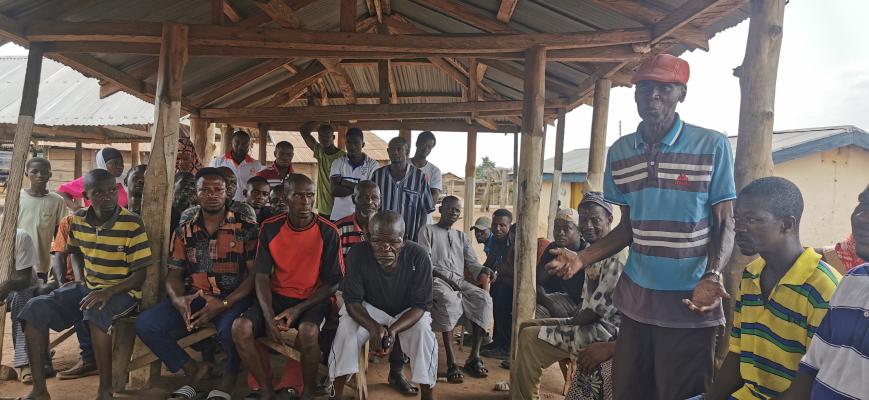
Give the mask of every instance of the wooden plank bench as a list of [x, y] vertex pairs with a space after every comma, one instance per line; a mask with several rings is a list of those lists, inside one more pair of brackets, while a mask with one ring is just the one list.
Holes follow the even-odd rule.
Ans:
[[[367, 374], [369, 346], [367, 340], [359, 356], [359, 373], [355, 374], [354, 381], [345, 386], [355, 390], [357, 400], [368, 400], [367, 379]], [[268, 337], [258, 339], [259, 343], [274, 351], [298, 362], [301, 362], [301, 355], [298, 349], [289, 344], [283, 343], [278, 343]], [[328, 367], [320, 362], [318, 368], [318, 372], [328, 376]]]

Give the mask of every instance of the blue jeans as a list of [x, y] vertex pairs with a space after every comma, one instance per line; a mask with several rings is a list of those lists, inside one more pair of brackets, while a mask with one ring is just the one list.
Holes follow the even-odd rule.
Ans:
[[[138, 336], [143, 342], [166, 366], [173, 373], [178, 371], [190, 360], [190, 356], [177, 344], [177, 340], [189, 334], [182, 316], [172, 304], [170, 299], [166, 298], [161, 302], [138, 315], [136, 323], [136, 331]], [[230, 374], [237, 374], [240, 369], [240, 360], [232, 338], [231, 328], [234, 320], [250, 307], [250, 299], [247, 298], [232, 305], [229, 309], [213, 318], [211, 322], [216, 328], [216, 337], [227, 357], [225, 371]], [[205, 299], [197, 298], [191, 305], [191, 312], [196, 312], [205, 305]]]
[[91, 337], [89, 327], [86, 321], [80, 319], [74, 326], [80, 349], [80, 355], [83, 362], [90, 364], [95, 364], [95, 359], [93, 347], [91, 341]]

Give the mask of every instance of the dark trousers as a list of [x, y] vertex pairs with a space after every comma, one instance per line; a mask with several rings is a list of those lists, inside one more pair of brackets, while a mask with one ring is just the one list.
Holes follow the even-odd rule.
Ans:
[[686, 399], [703, 393], [711, 382], [714, 370], [714, 354], [715, 334], [718, 327], [698, 328], [667, 328], [641, 323], [624, 316], [621, 321], [613, 364], [614, 365], [615, 399], [620, 400], [646, 399], [659, 400]]
[[512, 285], [500, 283], [497, 279], [491, 286], [490, 291], [493, 303], [494, 328], [493, 331], [493, 341], [499, 349], [509, 352], [511, 347], [512, 329], [513, 288]]
[[74, 326], [80, 349], [80, 357], [85, 363], [94, 364], [95, 360], [94, 352], [91, 340], [91, 336], [89, 327], [86, 321], [80, 319]]
[[[191, 333], [187, 331], [185, 322], [178, 311], [173, 306], [170, 299], [166, 298], [158, 304], [140, 314], [136, 322], [136, 332], [145, 345], [164, 363], [171, 372], [177, 372], [186, 363], [190, 360], [190, 356], [177, 344], [177, 340]], [[216, 338], [227, 357], [225, 369], [226, 373], [237, 374], [240, 369], [240, 360], [232, 338], [231, 328], [234, 320], [250, 307], [250, 299], [245, 299], [234, 304], [226, 311], [216, 316], [211, 322], [217, 330]], [[191, 312], [195, 312], [205, 306], [205, 299], [197, 298], [191, 305]]]

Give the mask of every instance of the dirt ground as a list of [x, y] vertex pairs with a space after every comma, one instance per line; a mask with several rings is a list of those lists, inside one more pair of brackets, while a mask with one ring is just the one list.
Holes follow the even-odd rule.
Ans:
[[[466, 376], [464, 384], [450, 384], [441, 379], [435, 389], [436, 396], [441, 399], [493, 400], [507, 398], [507, 393], [493, 391], [494, 386], [497, 382], [509, 380], [509, 371], [499, 367], [499, 361], [492, 359], [484, 359], [490, 371], [489, 377], [485, 379], [477, 379]], [[48, 387], [54, 399], [85, 400], [93, 399], [98, 385], [98, 377], [93, 376], [80, 379], [61, 381], [54, 378], [48, 379]], [[167, 394], [183, 385], [186, 378], [179, 374], [172, 375], [164, 369], [150, 389], [135, 392], [119, 393], [116, 397], [120, 399], [165, 399]], [[398, 394], [386, 384], [388, 369], [388, 363], [384, 360], [378, 363], [370, 362], [368, 375], [369, 385], [369, 396], [373, 399], [384, 400], [413, 398]], [[561, 372], [556, 364], [544, 371], [541, 388], [541, 399], [562, 399], [560, 392], [563, 384]], [[59, 371], [71, 367], [78, 359], [78, 345], [74, 335], [56, 348], [54, 367]], [[31, 388], [17, 381], [0, 381], [0, 398], [13, 398], [27, 394]], [[3, 343], [3, 365], [11, 365], [12, 353], [12, 345], [9, 324], [8, 313]], [[243, 378], [232, 394], [234, 398], [241, 398], [249, 391]], [[276, 356], [272, 356], [272, 362], [278, 374], [283, 361]], [[441, 350], [439, 359], [440, 365], [439, 374], [443, 375], [445, 371], [445, 358]], [[467, 354], [467, 348], [457, 353], [457, 360], [462, 364]], [[345, 399], [353, 394], [353, 390], [345, 390]], [[51, 339], [59, 335], [52, 332]]]

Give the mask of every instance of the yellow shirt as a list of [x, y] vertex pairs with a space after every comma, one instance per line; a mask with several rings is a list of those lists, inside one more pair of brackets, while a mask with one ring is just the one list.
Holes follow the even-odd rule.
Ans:
[[740, 357], [740, 372], [744, 385], [731, 396], [737, 399], [768, 399], [774, 397], [788, 388], [796, 375], [799, 363], [829, 307], [829, 301], [841, 278], [840, 274], [821, 260], [821, 256], [811, 248], [807, 248], [772, 290], [769, 299], [764, 299], [761, 293], [760, 277], [766, 262], [761, 257], [747, 266], [743, 274], [734, 312], [734, 324], [731, 332], [730, 351]]

